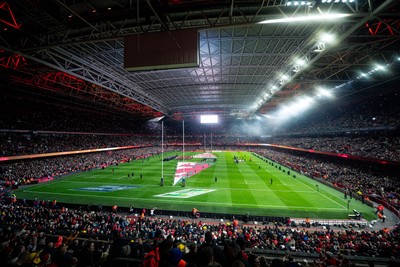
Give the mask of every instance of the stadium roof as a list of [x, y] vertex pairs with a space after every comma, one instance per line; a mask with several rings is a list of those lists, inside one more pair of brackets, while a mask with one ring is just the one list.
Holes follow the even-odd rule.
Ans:
[[[305, 1], [283, 0], [52, 0], [27, 0], [23, 1], [0, 1], [0, 82], [3, 87], [17, 88], [25, 93], [50, 96], [55, 99], [67, 99], [100, 109], [112, 109], [149, 118], [164, 115], [178, 119], [195, 117], [200, 114], [211, 113], [234, 118], [249, 118], [256, 114], [267, 114], [295, 96], [314, 94], [316, 88], [321, 87], [334, 91], [346, 90], [347, 85], [360, 80], [367, 80], [366, 87], [390, 87], [400, 76], [398, 71], [374, 72], [378, 63], [382, 69], [395, 64], [399, 60], [400, 2], [396, 0], [313, 0]], [[146, 33], [165, 32], [171, 34], [182, 29], [197, 29], [199, 36], [199, 66], [176, 69], [129, 71], [124, 68], [124, 37], [131, 35], [142, 36]], [[322, 40], [324, 34], [330, 34], [334, 39]]]

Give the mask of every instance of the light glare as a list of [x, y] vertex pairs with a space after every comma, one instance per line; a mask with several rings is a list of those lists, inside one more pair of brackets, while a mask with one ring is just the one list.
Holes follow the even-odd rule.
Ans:
[[321, 41], [328, 42], [326, 43], [331, 43], [335, 38], [335, 36], [334, 35], [327, 33], [325, 33], [321, 35]]
[[322, 14], [320, 15], [305, 16], [295, 17], [284, 18], [278, 19], [274, 19], [266, 20], [258, 22], [258, 24], [267, 24], [293, 22], [315, 21], [318, 20], [325, 21], [342, 18], [350, 16], [350, 14]]
[[318, 88], [318, 92], [317, 95], [323, 97], [328, 97], [328, 98], [332, 97], [332, 93], [329, 91], [323, 88]]
[[307, 63], [306, 62], [305, 60], [300, 58], [301, 59], [296, 60], [297, 65], [302, 66], [303, 66]]
[[296, 102], [296, 106], [301, 109], [303, 110], [306, 109], [312, 105], [313, 101], [313, 99], [309, 97], [304, 97], [300, 99]]

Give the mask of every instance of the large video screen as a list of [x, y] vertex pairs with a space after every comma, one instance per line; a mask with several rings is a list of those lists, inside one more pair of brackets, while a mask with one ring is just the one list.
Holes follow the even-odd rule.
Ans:
[[201, 115], [200, 118], [200, 123], [205, 124], [214, 124], [218, 123], [218, 115]]

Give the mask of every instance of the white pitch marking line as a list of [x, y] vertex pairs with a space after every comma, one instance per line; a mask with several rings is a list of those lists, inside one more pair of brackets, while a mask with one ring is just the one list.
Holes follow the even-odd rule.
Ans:
[[[135, 198], [123, 196], [101, 196], [95, 195], [73, 194], [68, 194], [53, 192], [35, 192], [38, 193], [48, 194], [55, 195], [70, 195], [83, 196], [112, 199], [116, 199], [137, 200], [145, 200], [142, 198]], [[311, 207], [307, 206], [305, 207], [293, 206], [289, 206], [283, 205], [285, 206], [269, 205], [262, 205], [258, 204], [257, 206], [259, 207], [263, 207], [267, 208], [269, 207], [282, 208], [289, 208], [302, 209], [306, 208], [307, 209], [311, 209], [316, 210], [314, 209], [323, 210], [345, 210], [347, 209], [331, 208], [325, 208]], [[227, 204], [224, 202], [209, 202], [205, 203], [200, 201], [193, 201], [185, 200], [185, 203], [202, 204], [207, 204], [207, 206], [220, 205]], [[245, 206], [254, 207], [254, 204], [234, 203], [232, 203], [232, 206]], [[168, 199], [162, 198], [157, 199], [157, 201], [164, 202], [162, 201], [168, 202], [172, 201], [170, 200], [172, 199], [177, 199], [175, 198]], [[148, 199], [144, 201], [154, 201], [154, 199]]]

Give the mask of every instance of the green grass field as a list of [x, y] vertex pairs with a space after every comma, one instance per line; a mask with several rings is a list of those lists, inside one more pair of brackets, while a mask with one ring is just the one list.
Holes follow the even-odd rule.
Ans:
[[[210, 167], [186, 179], [186, 187], [179, 183], [173, 186], [174, 177], [178, 160], [172, 160], [164, 163], [164, 186], [160, 186], [162, 164], [160, 155], [143, 160], [138, 160], [88, 172], [83, 172], [58, 179], [54, 181], [22, 188], [15, 192], [18, 198], [49, 200], [55, 199], [59, 202], [99, 205], [103, 206], [116, 204], [121, 207], [127, 207], [131, 206], [169, 210], [191, 211], [194, 206], [201, 212], [228, 213], [242, 215], [247, 214], [265, 216], [284, 216], [304, 218], [345, 219], [355, 209], [363, 213], [366, 219], [374, 218], [373, 209], [352, 198], [349, 209], [342, 193], [290, 170], [291, 174], [287, 174], [288, 169], [274, 163], [275, 167], [247, 152], [213, 152], [217, 157], [217, 161]], [[246, 160], [238, 163], [233, 162], [234, 155]], [[186, 152], [185, 156], [200, 154], [193, 152]], [[166, 153], [164, 157], [182, 153], [174, 153]], [[134, 173], [134, 177], [128, 177], [128, 173]]]

